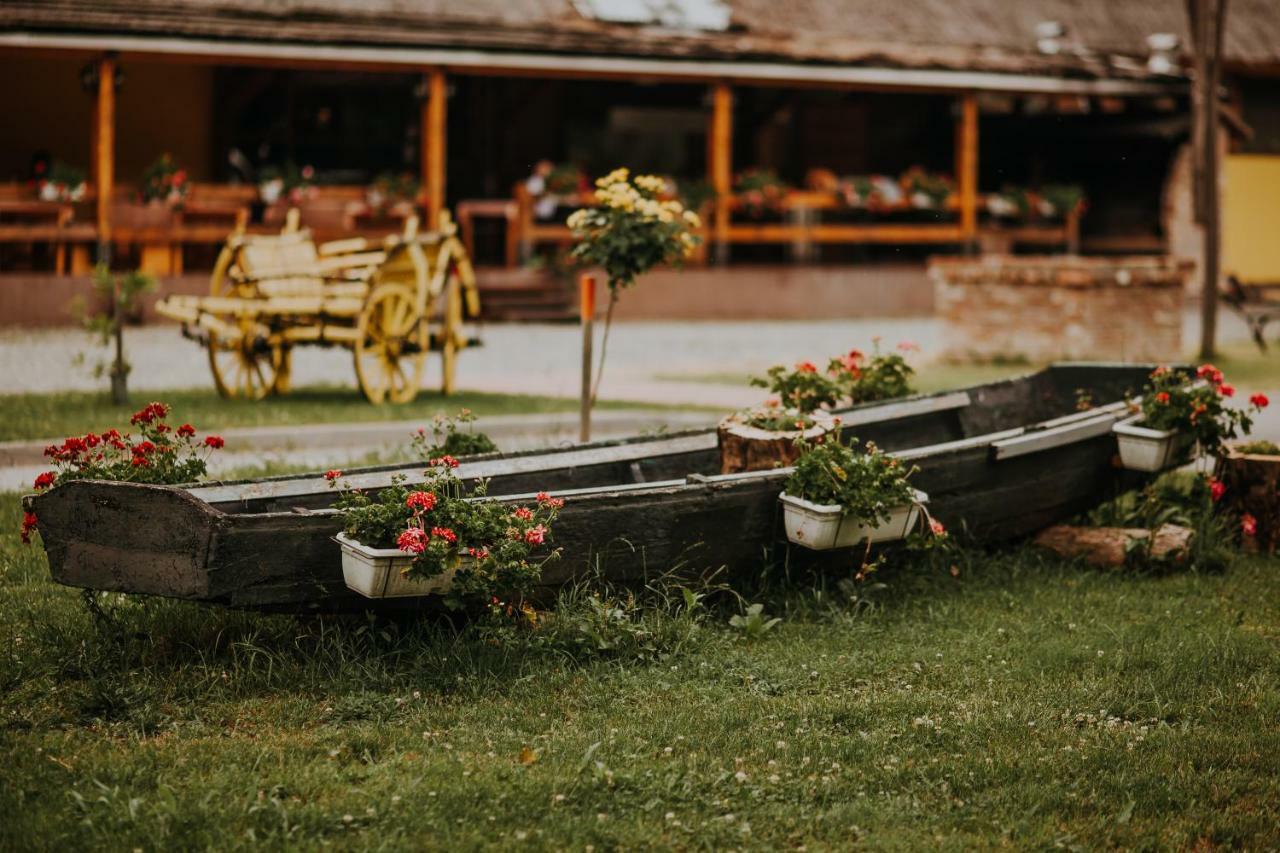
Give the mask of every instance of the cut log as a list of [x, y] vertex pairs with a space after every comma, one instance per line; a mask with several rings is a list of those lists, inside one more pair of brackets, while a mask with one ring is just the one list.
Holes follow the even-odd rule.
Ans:
[[1239, 515], [1250, 514], [1256, 521], [1257, 530], [1254, 539], [1258, 549], [1273, 554], [1280, 541], [1280, 456], [1243, 453], [1232, 447], [1219, 461], [1217, 475], [1225, 487], [1223, 497], [1225, 504]]
[[1066, 525], [1056, 525], [1041, 532], [1034, 539], [1034, 543], [1067, 558], [1080, 557], [1092, 565], [1108, 567], [1122, 566], [1129, 563], [1135, 548], [1141, 548], [1143, 559], [1155, 562], [1178, 562], [1186, 556], [1193, 531], [1184, 527], [1166, 524], [1154, 532], [1141, 528], [1085, 527]]
[[744, 413], [736, 413], [723, 420], [718, 427], [718, 442], [722, 474], [769, 470], [792, 465], [800, 455], [794, 443], [799, 437], [812, 441], [835, 429], [837, 424], [832, 415], [815, 411], [811, 416], [814, 424], [806, 430], [774, 431], [752, 426], [744, 421]]

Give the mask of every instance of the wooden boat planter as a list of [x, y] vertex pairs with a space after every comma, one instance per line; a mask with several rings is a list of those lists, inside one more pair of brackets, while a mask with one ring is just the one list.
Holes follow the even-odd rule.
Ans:
[[[397, 604], [395, 598], [376, 602], [348, 589], [343, 578], [333, 492], [320, 474], [174, 487], [74, 480], [30, 499], [55, 581], [72, 586], [175, 597], [245, 608], [303, 611], [364, 609]], [[986, 539], [1018, 538], [1070, 517], [1113, 495], [1126, 473], [1112, 464], [1117, 450], [1111, 427], [1127, 413], [1124, 395], [1144, 382], [1150, 366], [1057, 365], [1032, 375], [956, 391], [859, 406], [841, 413], [843, 434], [870, 441], [919, 468], [912, 485], [929, 494], [931, 513], [948, 525]], [[552, 588], [601, 569], [611, 580], [635, 579], [680, 565], [758, 571], [763, 555], [782, 539], [779, 497], [790, 469], [720, 475], [715, 428], [653, 439], [643, 438], [507, 456], [472, 457], [456, 472], [461, 479], [490, 478], [490, 496], [524, 502], [543, 489], [567, 500], [553, 533], [564, 556], [545, 570], [542, 583]], [[378, 490], [399, 473], [420, 482], [421, 468], [388, 466], [346, 473], [352, 487]], [[1078, 413], [1073, 403], [1082, 389], [1104, 405]]]

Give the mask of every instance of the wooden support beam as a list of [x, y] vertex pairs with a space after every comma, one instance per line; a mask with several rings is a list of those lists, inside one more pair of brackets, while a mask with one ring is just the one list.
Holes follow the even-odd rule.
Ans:
[[978, 126], [979, 112], [976, 94], [971, 92], [961, 96], [957, 130], [956, 161], [956, 174], [960, 199], [960, 226], [966, 242], [972, 242], [977, 238], [978, 168]]
[[100, 262], [109, 263], [111, 240], [111, 205], [114, 181], [115, 121], [115, 90], [114, 86], [116, 61], [113, 56], [105, 56], [98, 63], [98, 86], [93, 136], [97, 226], [98, 234], [98, 257]]
[[715, 192], [715, 197], [712, 227], [715, 260], [719, 263], [727, 262], [732, 175], [733, 93], [728, 83], [720, 82], [712, 87], [712, 111], [708, 136], [708, 163], [709, 181]]
[[447, 82], [443, 70], [435, 69], [426, 75], [426, 98], [422, 104], [421, 149], [421, 172], [425, 195], [425, 203], [428, 229], [434, 231], [439, 227], [442, 212], [445, 208], [447, 105]]

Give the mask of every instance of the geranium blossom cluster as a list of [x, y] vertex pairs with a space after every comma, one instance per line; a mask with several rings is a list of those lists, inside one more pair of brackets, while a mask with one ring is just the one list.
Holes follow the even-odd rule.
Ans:
[[[408, 577], [429, 578], [452, 572], [450, 600], [458, 604], [470, 597], [524, 591], [540, 578], [543, 564], [558, 552], [545, 553], [544, 546], [550, 541], [551, 527], [565, 501], [540, 492], [531, 502], [514, 505], [486, 498], [487, 481], [476, 481], [469, 492], [455, 474], [458, 461], [446, 456], [433, 461], [421, 483], [409, 488], [401, 478], [375, 495], [346, 489], [335, 503], [342, 517], [344, 531], [348, 537], [372, 547], [394, 547], [414, 556], [405, 572]], [[325, 473], [332, 486], [340, 487], [341, 471]]]
[[1252, 415], [1270, 404], [1265, 394], [1252, 394], [1245, 408], [1233, 408], [1225, 402], [1236, 395], [1236, 388], [1227, 382], [1221, 370], [1210, 364], [1203, 364], [1192, 373], [1161, 366], [1153, 370], [1143, 391], [1141, 410], [1144, 425], [1155, 430], [1177, 430], [1191, 435], [1205, 453], [1215, 454], [1220, 452], [1223, 442], [1249, 432], [1252, 426]]
[[911, 379], [914, 373], [903, 354], [918, 350], [915, 344], [904, 341], [898, 345], [898, 352], [881, 354], [878, 339], [870, 356], [857, 349], [829, 359], [826, 370], [821, 372], [813, 361], [799, 361], [790, 368], [778, 364], [770, 368], [763, 377], [753, 377], [750, 384], [768, 389], [773, 394], [762, 408], [752, 410], [748, 413], [748, 423], [770, 430], [781, 412], [795, 412], [799, 416], [795, 420], [811, 425], [810, 413], [842, 404], [849, 405], [904, 396], [912, 393]]
[[569, 216], [567, 223], [579, 242], [572, 255], [581, 262], [604, 267], [612, 292], [632, 285], [638, 276], [662, 263], [676, 263], [691, 254], [700, 241], [694, 232], [702, 226], [699, 216], [670, 195], [670, 189], [664, 179], [654, 175], [642, 175], [631, 178], [628, 168], [620, 168], [596, 181], [595, 206], [578, 210]]
[[[43, 453], [52, 463], [54, 469], [38, 474], [32, 485], [39, 492], [64, 482], [85, 479], [121, 481], [155, 484], [175, 484], [193, 482], [207, 473], [207, 458], [212, 451], [224, 447], [223, 437], [210, 434], [198, 440], [196, 428], [187, 422], [173, 428], [166, 420], [171, 408], [162, 402], [153, 402], [131, 415], [130, 425], [137, 428], [138, 434], [111, 429], [101, 432], [68, 437], [61, 443], [47, 446]], [[27, 543], [37, 524], [36, 515], [26, 512], [22, 528], [22, 540]]]

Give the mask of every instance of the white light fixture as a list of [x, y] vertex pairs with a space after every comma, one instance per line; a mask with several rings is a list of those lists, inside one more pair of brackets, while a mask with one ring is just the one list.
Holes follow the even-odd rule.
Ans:
[[1179, 37], [1172, 33], [1155, 33], [1147, 36], [1146, 43], [1150, 53], [1147, 63], [1147, 67], [1150, 72], [1157, 74], [1173, 74], [1178, 72], [1177, 50], [1180, 43]]
[[656, 25], [674, 29], [693, 30], [722, 31], [729, 27], [732, 12], [723, 0], [574, 0], [574, 4], [579, 13], [586, 17], [609, 23], [641, 25]]

